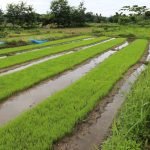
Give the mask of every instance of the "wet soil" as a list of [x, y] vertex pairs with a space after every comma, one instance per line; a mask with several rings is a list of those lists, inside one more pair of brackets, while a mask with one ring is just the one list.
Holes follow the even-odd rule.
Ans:
[[68, 52], [64, 52], [57, 54], [49, 56], [39, 60], [35, 61], [34, 61], [31, 63], [27, 63], [21, 66], [19, 64], [18, 68], [17, 66], [15, 66], [16, 68], [13, 67], [11, 70], [9, 67], [8, 71], [6, 68], [4, 72], [0, 73], [0, 76], [2, 76], [13, 73], [19, 71], [23, 70], [34, 65], [42, 63], [52, 59], [57, 58], [61, 56], [62, 56], [73, 53], [75, 51], [70, 51]]
[[126, 98], [127, 94], [131, 91], [132, 86], [135, 82], [140, 74], [145, 70], [146, 66], [146, 65], [142, 63], [150, 57], [150, 49], [149, 52], [149, 56], [146, 52], [140, 61], [135, 65], [129, 69], [127, 73], [126, 72], [122, 79], [118, 81], [109, 94], [102, 100], [97, 105], [92, 112], [89, 113], [88, 117], [77, 125], [72, 133], [54, 144], [54, 150], [90, 150], [101, 149], [101, 145], [106, 138], [107, 138], [110, 133], [110, 128], [115, 117], [122, 104]]
[[[0, 104], [0, 125], [4, 124], [13, 119], [17, 116], [22, 112], [34, 106], [44, 100], [50, 96], [54, 93], [65, 88], [83, 76], [88, 72], [106, 59], [113, 54], [117, 52], [118, 51], [110, 50], [93, 58], [83, 63], [84, 64], [79, 65], [72, 70], [70, 70], [61, 74], [54, 78], [43, 82], [40, 84], [18, 94], [7, 99], [8, 100]], [[122, 47], [119, 46], [121, 50]], [[125, 45], [123, 44], [122, 44], [123, 46]]]
[[[48, 46], [36, 48], [31, 49], [27, 50], [23, 50], [19, 52], [19, 51], [14, 52], [7, 54], [0, 54], [0, 58], [2, 56], [8, 57], [13, 55], [17, 55], [30, 52], [32, 51], [36, 51], [41, 50], [46, 48], [50, 48], [54, 46], [57, 46], [67, 44], [76, 42], [84, 40], [88, 40], [93, 39], [95, 38], [84, 38], [86, 39], [73, 40], [73, 41], [58, 43], [59, 44], [55, 44]], [[20, 46], [24, 46], [26, 45], [22, 45]]]
[[56, 92], [63, 89], [71, 84], [80, 78], [88, 72], [98, 64], [103, 61], [115, 52], [113, 51], [109, 51], [105, 53], [93, 59], [92, 59], [87, 63], [71, 71], [66, 72], [61, 75], [58, 77], [52, 80], [52, 79], [34, 87], [18, 94], [17, 95], [10, 98], [5, 102], [0, 105], [0, 125], [6, 122], [20, 114], [22, 112], [47, 98]]
[[54, 55], [46, 56], [42, 58], [33, 60], [23, 63], [15, 65], [2, 69], [0, 69], [0, 76], [1, 76], [11, 73], [22, 70], [34, 65], [38, 64], [42, 62], [48, 61], [48, 60], [56, 58], [64, 55], [78, 51], [83, 50], [87, 48], [95, 46], [100, 44], [105, 43], [114, 39], [115, 38], [110, 38], [112, 39], [105, 40], [101, 42], [94, 44], [93, 44], [86, 46], [81, 47], [66, 51], [55, 54]]

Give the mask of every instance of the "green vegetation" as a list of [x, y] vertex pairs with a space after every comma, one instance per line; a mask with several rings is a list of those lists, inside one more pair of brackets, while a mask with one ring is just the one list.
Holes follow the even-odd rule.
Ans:
[[61, 45], [53, 47], [42, 49], [37, 51], [33, 51], [21, 54], [8, 57], [4, 59], [1, 59], [0, 62], [0, 69], [12, 66], [26, 62], [41, 58], [54, 54], [61, 52], [67, 51], [80, 47], [92, 44], [97, 43], [104, 40], [108, 39], [108, 37], [99, 37], [101, 38], [96, 38], [89, 40], [80, 41], [72, 43]]
[[[78, 52], [62, 56], [58, 58], [50, 60], [40, 64], [35, 65], [24, 70], [0, 77], [0, 100], [3, 100], [8, 97], [17, 92], [28, 88], [40, 82], [41, 81], [54, 76], [66, 70], [70, 69], [79, 64], [90, 58], [91, 58], [115, 46], [124, 42], [126, 40], [121, 38], [120, 39], [116, 39], [90, 48], [88, 48], [82, 51], [78, 51]], [[36, 76], [35, 78], [35, 74], [36, 72]]]
[[142, 27], [138, 25], [126, 25], [110, 24], [96, 24], [92, 31], [94, 35], [102, 35], [116, 37], [122, 37], [131, 38], [136, 39], [134, 38], [149, 39], [150, 41], [150, 27], [149, 25], [145, 26], [143, 25]]
[[[15, 25], [18, 25], [22, 27], [26, 26], [29, 27], [34, 27], [37, 21], [37, 15], [34, 10], [34, 8], [30, 5], [28, 5], [22, 1], [23, 2], [19, 2], [18, 4], [11, 3], [7, 5], [7, 12], [5, 16], [3, 17], [7, 18], [7, 21], [8, 23], [12, 23], [13, 27], [15, 27]], [[6, 20], [4, 19], [3, 19], [4, 21]]]
[[150, 122], [150, 91], [149, 93], [150, 85], [150, 64], [148, 67], [140, 77], [133, 87], [132, 91], [130, 93], [127, 97], [127, 98], [122, 107], [117, 118], [116, 119], [113, 124], [111, 137], [105, 142], [103, 146], [103, 150], [112, 150], [116, 149], [121, 150], [119, 149], [126, 150], [148, 150], [150, 147], [149, 148], [150, 142], [150, 132], [149, 128]]
[[[33, 6], [27, 4], [22, 1], [15, 3], [8, 3], [4, 11], [0, 8], [0, 71], [23, 65], [59, 53], [74, 50], [74, 53], [69, 54], [34, 65], [20, 71], [5, 75], [0, 76], [0, 103], [16, 93], [27, 89], [39, 83], [44, 80], [49, 79], [65, 71], [73, 68], [78, 65], [83, 63], [87, 60], [96, 56], [128, 40], [133, 42], [128, 46], [122, 50], [116, 53], [93, 69], [82, 78], [64, 90], [57, 93], [32, 109], [26, 112], [13, 121], [0, 128], [0, 149], [5, 150], [18, 149], [16, 150], [27, 149], [52, 149], [53, 143], [72, 131], [75, 125], [85, 117], [103, 97], [107, 95], [114, 85], [132, 65], [136, 64], [144, 53], [150, 39], [150, 9], [146, 6], [140, 6], [136, 5], [130, 6], [124, 6], [117, 12], [109, 17], [102, 16], [101, 14], [96, 14], [92, 12], [87, 12], [83, 1], [77, 7], [71, 6], [68, 0], [52, 0], [46, 14], [39, 14], [34, 10]], [[114, 122], [112, 129], [112, 135], [106, 141], [103, 146], [103, 150], [142, 150], [150, 149], [150, 132], [149, 128], [150, 120], [150, 96], [149, 92], [150, 86], [150, 63], [148, 67], [140, 77], [132, 89]], [[117, 39], [88, 48], [77, 51], [76, 48], [81, 48], [85, 46], [94, 44], [110, 38], [115, 36]], [[40, 45], [32, 44], [32, 39], [41, 40], [48, 40], [48, 42]], [[89, 37], [95, 38], [88, 40], [82, 40]]]
[[72, 34], [60, 33], [48, 33], [44, 34], [32, 35], [26, 36], [16, 37], [2, 38], [0, 39], [3, 41], [4, 41], [9, 44], [10, 43], [21, 42], [30, 43], [30, 40], [34, 39], [39, 40], [52, 40], [59, 39], [67, 37], [70, 37], [71, 35]]
[[[120, 79], [125, 72], [140, 59], [144, 52], [147, 47], [148, 42], [145, 40], [136, 40], [128, 46], [121, 51], [115, 54], [99, 65], [90, 72], [85, 76], [64, 90], [55, 94], [36, 107], [26, 112], [19, 117], [13, 121], [4, 126], [0, 130], [0, 149], [6, 150], [7, 149], [15, 149], [19, 150], [24, 149], [51, 149], [53, 143], [65, 135], [71, 132], [76, 124], [77, 123], [84, 118], [103, 97], [108, 94], [108, 93], [116, 82], [116, 81]], [[71, 55], [75, 55], [71, 58], [75, 58], [77, 63], [79, 57], [82, 57], [82, 53], [86, 54], [94, 51], [96, 47], [88, 50], [86, 53], [82, 50], [78, 56], [77, 53]], [[69, 55], [68, 55], [60, 58], [64, 61], [69, 59]], [[55, 63], [55, 68], [57, 68], [56, 62], [58, 59], [53, 60]], [[25, 82], [29, 81], [28, 79], [29, 73], [26, 77]], [[7, 81], [8, 81], [10, 77], [6, 75]], [[108, 44], [104, 43], [106, 48]], [[17, 76], [17, 84], [19, 78]], [[17, 75], [14, 73], [13, 77]], [[25, 77], [22, 74], [21, 77]], [[101, 45], [99, 48], [104, 46]], [[7, 89], [10, 87], [8, 85]], [[39, 71], [40, 69], [36, 70]], [[1, 77], [0, 81], [1, 83]]]
[[84, 36], [79, 36], [75, 37], [62, 39], [48, 42], [42, 44], [36, 45], [38, 44], [35, 44], [24, 46], [12, 48], [2, 49], [0, 51], [0, 55], [6, 55], [16, 53], [16, 52], [27, 51], [34, 49], [40, 48], [44, 47], [49, 46], [60, 44], [61, 44], [73, 41], [80, 40], [87, 38], [91, 37], [90, 36], [82, 35]]
[[86, 13], [85, 14], [86, 7], [85, 9], [84, 4], [82, 1], [80, 4], [77, 8], [75, 7], [73, 7], [68, 4], [68, 0], [53, 0], [51, 3], [50, 9], [51, 11], [49, 15], [50, 22], [57, 25], [59, 27], [66, 27], [75, 26], [73, 27], [81, 26], [85, 26], [85, 15]]
[[59, 33], [63, 33], [68, 34], [74, 36], [72, 35], [76, 36], [74, 35], [80, 35], [90, 33], [91, 31], [90, 27], [81, 27], [83, 28], [77, 27], [79, 28], [41, 28], [25, 29], [27, 30], [23, 29], [19, 29], [13, 30], [10, 29], [4, 30], [6, 35], [4, 36], [7, 38], [13, 38], [20, 37], [31, 36], [42, 35], [46, 34], [50, 33], [48, 34]]

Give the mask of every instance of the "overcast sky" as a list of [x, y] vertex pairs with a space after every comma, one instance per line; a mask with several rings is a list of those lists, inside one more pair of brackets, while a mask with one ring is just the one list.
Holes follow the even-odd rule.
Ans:
[[[91, 11], [95, 13], [100, 13], [105, 16], [109, 16], [114, 14], [117, 11], [123, 6], [128, 5], [132, 5], [136, 4], [141, 6], [146, 5], [144, 6], [150, 7], [150, 0], [84, 0], [85, 5], [87, 9], [87, 11]], [[50, 3], [52, 0], [22, 0], [27, 3], [28, 4], [34, 5], [33, 6], [38, 13], [47, 13], [45, 12], [49, 11]], [[5, 9], [7, 4], [12, 2], [16, 3], [20, 1], [21, 0], [0, 0], [0, 9], [1, 7], [4, 11]], [[70, 5], [74, 6], [77, 6], [82, 0], [68, 0]]]

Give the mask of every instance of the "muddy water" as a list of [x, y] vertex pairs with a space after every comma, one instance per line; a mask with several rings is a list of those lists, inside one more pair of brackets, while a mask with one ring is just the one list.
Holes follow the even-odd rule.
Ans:
[[129, 42], [127, 40], [125, 43], [115, 48], [114, 50], [119, 50], [129, 45]]
[[0, 59], [3, 59], [7, 57], [8, 56], [0, 56]]
[[[92, 47], [96, 45], [104, 43], [114, 39], [113, 37], [112, 39], [110, 39], [100, 42], [99, 43], [84, 47], [78, 48], [68, 52], [64, 52], [60, 53], [45, 57], [41, 59], [26, 63], [19, 65], [14, 66], [7, 68], [1, 69], [0, 72], [0, 76], [2, 76], [12, 73], [19, 71], [20, 71], [27, 68], [40, 63], [56, 58], [67, 54], [73, 53], [77, 51], [83, 50], [87, 48]], [[119, 46], [120, 49], [123, 47]], [[125, 45], [123, 44], [122, 44], [123, 46]]]
[[130, 92], [132, 86], [137, 79], [140, 74], [144, 71], [145, 67], [145, 65], [141, 65], [134, 73], [132, 73], [130, 77], [124, 82], [119, 91], [113, 98], [113, 99], [112, 103], [108, 103], [106, 106], [104, 111], [99, 118], [96, 118], [96, 121], [85, 130], [80, 132], [76, 135], [73, 136], [66, 141], [68, 142], [63, 141], [63, 144], [61, 144], [58, 146], [56, 146], [55, 150], [94, 150], [96, 146], [97, 147], [98, 147], [100, 142], [101, 144], [106, 136], [107, 136], [109, 129], [118, 110], [121, 106], [125, 99], [127, 94]]
[[116, 38], [110, 38], [110, 39], [102, 41], [102, 42], [97, 43], [86, 46], [85, 46], [81, 48], [77, 48], [76, 50], [78, 50], [83, 49], [81, 50], [86, 49], [94, 46], [108, 42], [115, 39]]
[[84, 39], [85, 41], [88, 40], [95, 39], [92, 37], [90, 38]]
[[100, 63], [116, 52], [111, 50], [97, 57], [92, 59], [83, 65], [80, 66], [73, 70], [66, 72], [58, 77], [56, 79], [47, 81], [30, 89], [10, 98], [5, 102], [0, 105], [0, 125], [4, 124], [5, 123], [19, 115], [22, 112], [26, 110], [43, 100], [52, 95], [53, 93], [63, 89], [71, 84], [75, 81], [80, 78], [88, 72], [98, 64]]
[[[77, 129], [77, 133], [75, 130], [75, 134], [74, 134], [70, 137], [68, 137], [64, 138], [61, 142], [54, 146], [54, 149], [57, 150], [94, 150], [98, 148], [101, 142], [102, 145], [102, 143], [107, 136], [109, 131], [110, 126], [111, 127], [113, 120], [124, 101], [125, 101], [127, 94], [129, 94], [133, 84], [135, 83], [137, 79], [140, 75], [146, 68], [146, 66], [147, 65], [143, 64], [139, 67], [127, 78], [124, 81], [117, 94], [111, 94], [111, 96], [107, 98], [112, 100], [111, 104], [106, 101], [105, 100], [104, 104], [100, 104], [99, 108], [95, 110], [96, 112], [96, 114], [92, 116], [87, 120], [89, 120], [87, 124], [86, 122], [86, 127], [83, 123], [83, 126], [79, 127], [79, 129]], [[149, 63], [150, 59], [150, 46], [149, 48], [149, 53], [146, 59]], [[100, 112], [102, 111], [103, 113]], [[105, 104], [106, 102], [106, 106]]]
[[17, 67], [14, 69], [9, 70], [2, 73], [0, 73], [0, 76], [2, 76], [12, 73], [19, 71], [20, 71], [27, 68], [37, 64], [42, 63], [49, 60], [59, 57], [65, 55], [73, 53], [75, 51], [68, 51], [70, 52], [65, 52], [53, 55], [43, 58], [44, 59], [37, 60], [31, 63], [25, 65], [21, 65], [23, 66], [17, 68]]
[[111, 55], [115, 53], [115, 51], [111, 51], [111, 50], [93, 59], [87, 63], [71, 71], [69, 71], [64, 74], [53, 80], [50, 80], [35, 87], [21, 93], [13, 97], [8, 99], [7, 101], [0, 105], [0, 124], [2, 124], [6, 122], [20, 114], [22, 112], [50, 96], [54, 93], [58, 91], [63, 89], [71, 84], [84, 75], [97, 65], [103, 61]]
[[148, 49], [149, 54], [146, 60], [148, 62], [150, 62], [150, 44], [149, 46], [149, 51]]
[[25, 53], [32, 52], [33, 51], [37, 51], [47, 48], [52, 48], [52, 47], [66, 44], [73, 43], [85, 40], [90, 40], [95, 38], [86, 38], [84, 39], [77, 40], [66, 42], [60, 43], [49, 46], [41, 47], [42, 48], [31, 49], [30, 51], [26, 51], [18, 52], [14, 53], [14, 55], [19, 55]]
[[25, 51], [16, 52], [12, 53], [12, 54], [7, 56], [4, 54], [3, 56], [3, 53], [1, 57], [0, 55], [0, 60], [1, 58], [5, 58], [13, 55], [19, 55], [24, 53], [28, 53], [33, 51], [37, 51], [47, 48], [52, 48], [52, 47], [66, 44], [73, 43], [85, 40], [90, 40], [95, 38], [93, 37], [89, 38], [88, 38], [77, 40], [75, 40], [67, 42], [60, 43], [52, 45], [39, 48], [32, 49], [28, 51], [24, 50]]

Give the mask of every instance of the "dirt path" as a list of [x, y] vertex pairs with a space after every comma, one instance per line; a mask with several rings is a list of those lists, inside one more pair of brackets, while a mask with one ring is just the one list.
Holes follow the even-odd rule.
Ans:
[[13, 119], [17, 116], [22, 112], [34, 106], [47, 98], [52, 95], [52, 94], [65, 88], [83, 76], [92, 69], [100, 63], [102, 62], [113, 54], [117, 52], [118, 51], [110, 50], [98, 56], [87, 61], [83, 64], [80, 65], [76, 67], [72, 70], [70, 70], [52, 79], [46, 81], [36, 86], [9, 98], [8, 100], [1, 104], [0, 105], [0, 125], [1, 125], [7, 122], [12, 119]]
[[133, 85], [141, 73], [145, 70], [146, 66], [144, 63], [146, 61], [144, 60], [149, 61], [150, 55], [150, 51], [149, 49], [149, 54], [147, 58], [146, 59], [147, 54], [141, 59], [140, 63], [137, 64], [131, 68], [129, 70], [120, 81], [117, 82], [113, 89], [109, 94], [109, 95], [104, 98], [89, 115], [86, 120], [77, 125], [72, 134], [72, 135], [66, 137], [61, 140], [54, 145], [54, 150], [95, 150], [95, 148], [100, 148], [100, 146], [104, 140], [108, 135], [110, 131], [111, 130], [109, 130], [112, 124], [113, 120], [121, 106], [125, 99], [127, 94], [129, 93]]

